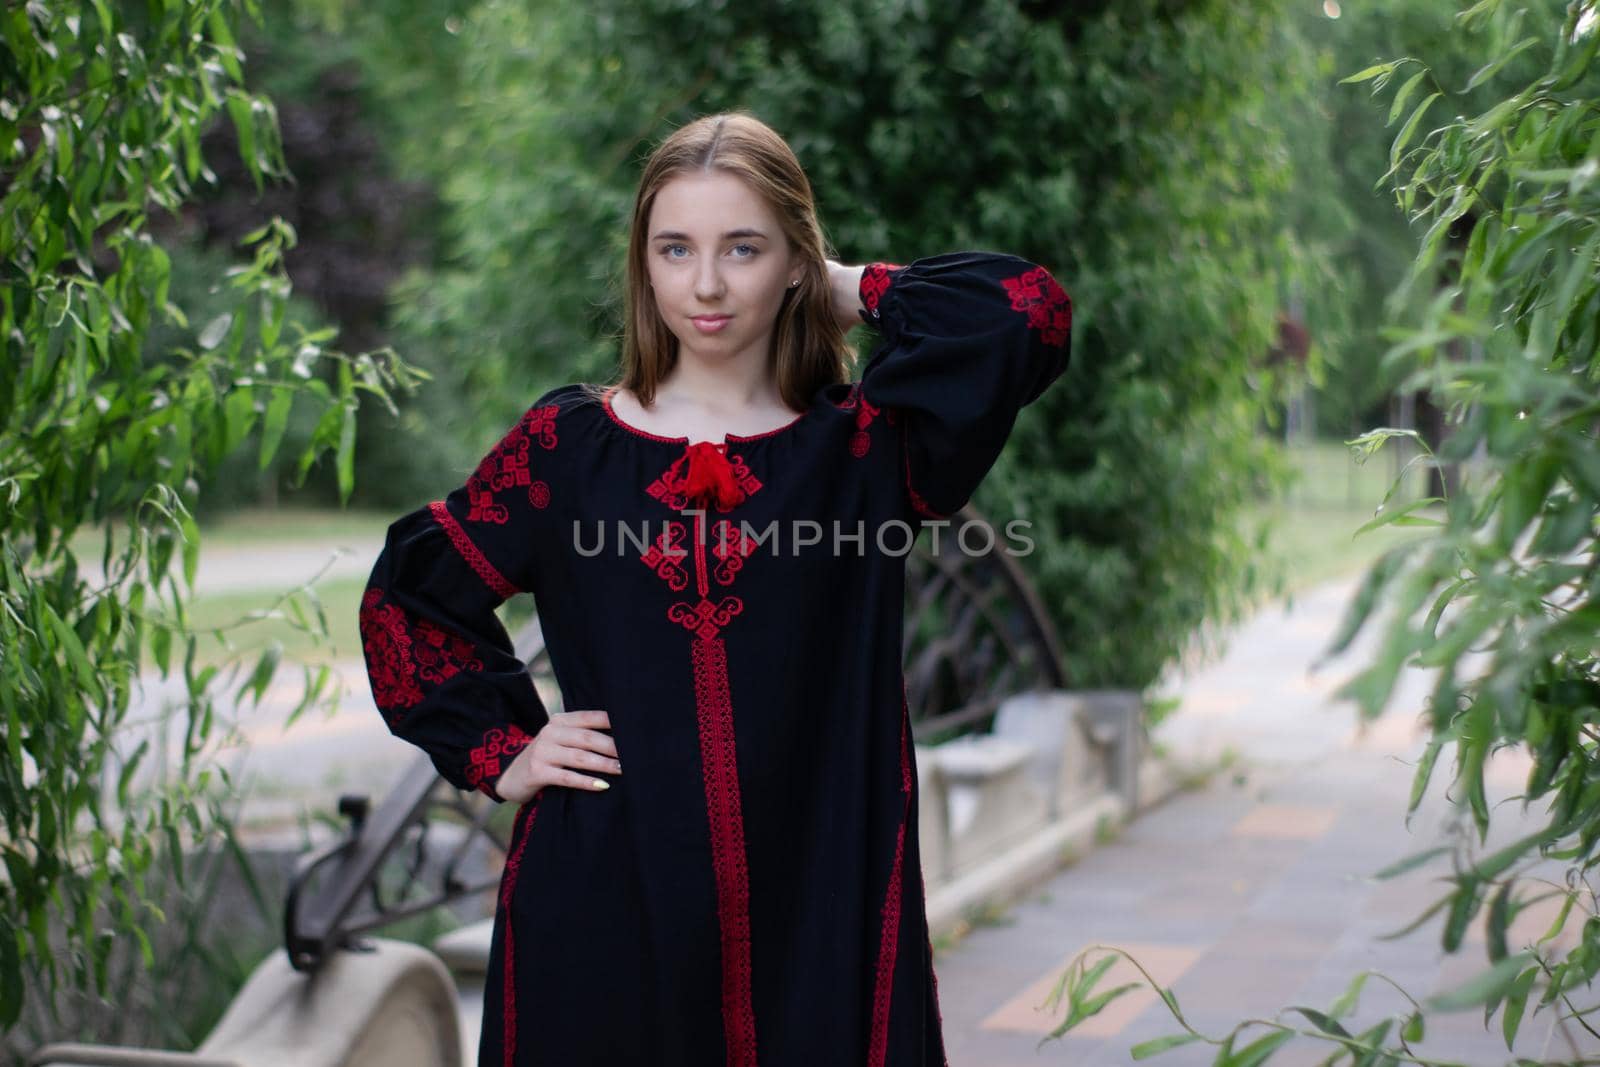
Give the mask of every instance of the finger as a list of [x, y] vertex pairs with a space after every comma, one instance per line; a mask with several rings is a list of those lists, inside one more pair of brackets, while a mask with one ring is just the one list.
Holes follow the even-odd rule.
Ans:
[[616, 742], [610, 734], [604, 734], [591, 726], [565, 726], [559, 731], [552, 731], [546, 744], [553, 744], [560, 749], [585, 749], [614, 757], [616, 753]]
[[559, 765], [574, 768], [615, 774], [622, 772], [619, 760], [597, 752], [574, 748], [564, 748], [559, 751], [556, 761]]
[[593, 728], [610, 728], [609, 714], [603, 709], [575, 709], [565, 713], [561, 718], [566, 725]]
[[562, 743], [568, 747], [580, 748], [614, 757], [619, 756], [614, 738], [610, 735], [591, 729], [583, 729], [570, 736], [563, 736]]
[[609, 787], [609, 783], [591, 775], [587, 775], [574, 771], [562, 770], [554, 784], [560, 785], [589, 792], [602, 791]]

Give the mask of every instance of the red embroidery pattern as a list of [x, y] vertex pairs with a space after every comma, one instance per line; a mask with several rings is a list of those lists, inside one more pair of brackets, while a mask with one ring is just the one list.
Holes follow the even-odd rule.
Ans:
[[1045, 343], [1053, 347], [1064, 346], [1069, 338], [1072, 317], [1070, 297], [1044, 267], [1036, 266], [1023, 274], [1001, 281], [1009, 296], [1012, 310], [1026, 313], [1030, 328], [1040, 331]]
[[[681, 456], [645, 489], [649, 495], [675, 510], [682, 510], [690, 506], [692, 486], [687, 461], [696, 445], [689, 445]], [[729, 511], [761, 488], [763, 483], [750, 471], [741, 455], [728, 454], [722, 459], [727, 466], [726, 476], [731, 484], [730, 495], [721, 499], [707, 499], [696, 506], [705, 507], [708, 502], [721, 512]], [[713, 449], [721, 448], [708, 442], [698, 442], [697, 445], [707, 445]]]
[[682, 546], [687, 535], [685, 525], [678, 521], [670, 521], [648, 551], [638, 557], [659, 576], [665, 580], [673, 591], [678, 592], [687, 588], [689, 576], [682, 563], [688, 556], [688, 551]]
[[[855, 458], [860, 458], [866, 455], [870, 449], [871, 439], [867, 430], [874, 418], [882, 412], [881, 408], [873, 405], [865, 399], [859, 381], [854, 383], [848, 398], [841, 406], [841, 410], [854, 410], [856, 429], [850, 440], [850, 451]], [[886, 420], [893, 426], [894, 420], [891, 413], [885, 413]]]
[[483, 670], [483, 663], [475, 655], [475, 645], [466, 638], [439, 627], [424, 619], [417, 625], [412, 646], [412, 653], [418, 665], [417, 673], [423, 680], [439, 684], [463, 670]]
[[756, 1063], [756, 1030], [751, 997], [752, 970], [748, 880], [737, 769], [735, 739], [725, 648], [721, 640], [696, 639], [691, 649], [706, 799], [711, 834], [712, 858], [717, 888], [722, 952], [722, 1000], [728, 1067], [753, 1067]]
[[490, 589], [504, 600], [515, 595], [520, 591], [501, 575], [471, 540], [442, 501], [434, 501], [429, 504], [430, 513], [443, 528], [458, 552]]
[[395, 725], [404, 720], [400, 709], [413, 707], [422, 701], [423, 695], [414, 677], [408, 620], [399, 605], [381, 603], [382, 595], [379, 589], [369, 588], [364, 592], [359, 611], [359, 627], [376, 705]]
[[902, 265], [884, 262], [874, 262], [864, 267], [859, 286], [859, 296], [864, 307], [870, 311], [876, 310], [882, 298], [892, 283], [891, 271], [901, 269]]
[[693, 633], [701, 640], [710, 640], [718, 637], [722, 628], [726, 627], [733, 617], [743, 612], [742, 598], [728, 595], [715, 604], [703, 597], [696, 605], [677, 601], [668, 608], [668, 619]]
[[537, 508], [546, 508], [551, 500], [547, 483], [532, 480], [529, 468], [530, 445], [535, 439], [546, 450], [555, 449], [557, 441], [555, 420], [560, 411], [559, 404], [529, 409], [520, 421], [483, 459], [466, 484], [470, 505], [467, 521], [504, 525], [509, 519], [508, 509], [497, 498], [496, 494], [512, 488], [527, 487], [528, 503]]
[[523, 854], [537, 811], [539, 797], [535, 796], [519, 813], [518, 822], [522, 831], [516, 846], [508, 858], [503, 873], [500, 898], [505, 932], [504, 941], [503, 1002], [502, 1014], [503, 1032], [503, 1067], [515, 1067], [516, 1027], [518, 1006], [516, 1002], [513, 925], [511, 904]]
[[[753, 1005], [748, 872], [744, 841], [733, 716], [722, 631], [743, 609], [742, 599], [731, 595], [712, 601], [705, 531], [709, 505], [726, 512], [763, 487], [739, 456], [726, 454], [725, 447], [702, 442], [686, 445], [684, 453], [646, 488], [649, 496], [679, 511], [695, 501], [691, 546], [697, 602], [676, 601], [668, 606], [667, 619], [694, 635], [690, 650], [712, 859], [717, 892], [722, 958], [722, 1009], [729, 1067], [755, 1067], [757, 1059]], [[673, 522], [642, 558], [676, 593], [687, 587], [682, 544], [685, 524]], [[715, 578], [723, 586], [730, 585], [757, 544], [726, 519], [716, 522]]]
[[886, 1055], [888, 1026], [901, 915], [901, 890], [904, 843], [911, 806], [912, 777], [907, 747], [908, 710], [904, 698], [904, 681], [900, 739], [901, 788], [904, 798], [889, 881], [883, 904], [879, 954], [874, 992], [873, 1018], [868, 1055], [868, 1067], [883, 1067]]
[[713, 527], [713, 553], [719, 561], [713, 575], [719, 583], [725, 585], [731, 584], [743, 566], [745, 559], [757, 549], [757, 542], [740, 527], [736, 527], [728, 520], [719, 520]]
[[492, 728], [484, 734], [481, 743], [469, 750], [465, 776], [470, 784], [491, 796], [498, 797], [492, 788], [493, 782], [500, 774], [507, 763], [532, 742], [533, 738], [515, 724], [508, 724], [503, 728]]

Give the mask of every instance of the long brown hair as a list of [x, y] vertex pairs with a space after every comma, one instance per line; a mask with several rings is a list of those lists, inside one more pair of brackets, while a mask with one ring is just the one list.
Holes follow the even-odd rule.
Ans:
[[792, 149], [776, 131], [743, 109], [703, 116], [677, 129], [656, 147], [644, 165], [630, 222], [625, 275], [624, 324], [620, 377], [610, 384], [628, 388], [646, 407], [652, 403], [657, 386], [676, 363], [678, 343], [660, 315], [648, 283], [648, 221], [656, 194], [669, 181], [688, 172], [722, 170], [741, 178], [772, 207], [790, 245], [803, 258], [799, 285], [786, 291], [774, 326], [773, 349], [777, 382], [784, 403], [795, 411], [806, 411], [818, 388], [848, 380], [847, 369], [856, 356], [833, 314], [825, 260], [832, 254], [818, 222], [811, 185]]

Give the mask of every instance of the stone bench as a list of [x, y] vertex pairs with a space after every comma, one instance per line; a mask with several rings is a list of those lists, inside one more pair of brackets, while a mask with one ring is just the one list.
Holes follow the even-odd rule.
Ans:
[[335, 951], [313, 974], [293, 970], [283, 952], [275, 952], [258, 966], [214, 1029], [194, 1053], [68, 1043], [45, 1045], [29, 1059], [33, 1067], [350, 1067], [461, 1067], [464, 1045], [458, 1019], [456, 985], [437, 956], [420, 946], [383, 938], [369, 938], [360, 949]]

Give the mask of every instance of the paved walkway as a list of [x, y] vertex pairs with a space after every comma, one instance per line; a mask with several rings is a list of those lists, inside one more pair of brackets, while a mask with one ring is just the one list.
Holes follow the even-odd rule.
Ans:
[[[1267, 609], [1240, 630], [1223, 658], [1173, 683], [1183, 706], [1156, 731], [1158, 740], [1178, 753], [1237, 751], [1239, 762], [1198, 790], [1180, 792], [1008, 911], [998, 925], [980, 925], [934, 958], [951, 1067], [1007, 1067], [1048, 1063], [1090, 1067], [1134, 1063], [1127, 1051], [1138, 1042], [1183, 1031], [1148, 985], [1120, 998], [1062, 1038], [1044, 1040], [1066, 1011], [1041, 1007], [1073, 956], [1094, 943], [1124, 948], [1171, 990], [1192, 1026], [1216, 1038], [1248, 1018], [1269, 1018], [1295, 1004], [1326, 1011], [1355, 976], [1367, 968], [1385, 973], [1418, 1000], [1464, 981], [1487, 966], [1480, 914], [1462, 951], [1447, 958], [1440, 947], [1441, 916], [1401, 940], [1382, 941], [1380, 936], [1404, 928], [1442, 894], [1433, 864], [1396, 880], [1377, 882], [1366, 876], [1443, 838], [1454, 811], [1442, 794], [1452, 778], [1450, 752], [1441, 757], [1427, 798], [1407, 831], [1403, 816], [1423, 736], [1412, 729], [1427, 679], [1409, 677], [1387, 714], [1361, 734], [1354, 706], [1331, 699], [1332, 690], [1367, 661], [1370, 640], [1316, 674], [1309, 672], [1342, 614], [1352, 586], [1335, 583], [1302, 596], [1294, 607]], [[1429, 1017], [1417, 1054], [1476, 1066], [1510, 1062], [1497, 1014], [1486, 1032], [1481, 1010]], [[1577, 1058], [1546, 1010], [1535, 1016], [1530, 1004], [1515, 1053], [1543, 1062]], [[1363, 1030], [1406, 1003], [1392, 987], [1373, 976], [1364, 987], [1350, 1032]], [[1492, 760], [1487, 783], [1492, 806], [1520, 790], [1527, 764], [1504, 752]], [[1270, 1060], [1272, 1064], [1311, 1065], [1328, 1058], [1336, 1045], [1297, 1038]], [[1195, 1043], [1144, 1061], [1172, 1067], [1213, 1063], [1217, 1047]], [[1542, 935], [1554, 910], [1536, 906], [1513, 924], [1512, 949]], [[1490, 846], [1524, 831], [1515, 801], [1495, 808]], [[1143, 978], [1123, 960], [1096, 984], [1102, 992]], [[1600, 1056], [1600, 1044], [1577, 1028], [1578, 1050]], [[1303, 1015], [1285, 1012], [1281, 1020], [1311, 1030]], [[1236, 1048], [1267, 1032], [1258, 1026], [1242, 1034]]]

